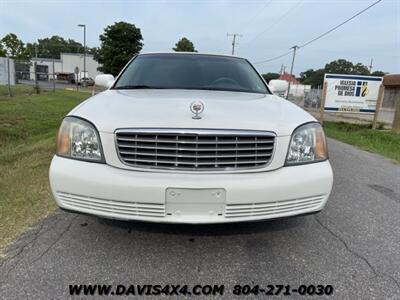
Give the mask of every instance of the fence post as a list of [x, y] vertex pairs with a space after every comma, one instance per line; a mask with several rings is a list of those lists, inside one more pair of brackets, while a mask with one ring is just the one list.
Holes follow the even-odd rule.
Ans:
[[36, 94], [39, 94], [39, 89], [37, 77], [37, 62], [35, 61], [33, 65], [34, 69], [34, 87]]
[[56, 88], [55, 85], [55, 67], [54, 58], [52, 64], [53, 79], [53, 91], [54, 93]]
[[324, 112], [325, 102], [327, 91], [327, 82], [324, 82], [322, 91], [320, 107], [320, 116], [319, 120], [322, 126], [324, 119]]
[[10, 72], [10, 59], [8, 56], [7, 61], [7, 66], [8, 82], [8, 93], [9, 97], [12, 97], [11, 87]]
[[395, 99], [395, 108], [394, 117], [392, 125], [392, 130], [397, 133], [400, 133], [400, 95], [396, 95], [398, 96]]
[[377, 125], [377, 122], [378, 116], [381, 106], [383, 100], [384, 92], [384, 86], [382, 83], [379, 88], [378, 95], [378, 99], [377, 99], [375, 112], [372, 125], [372, 129], [376, 129]]

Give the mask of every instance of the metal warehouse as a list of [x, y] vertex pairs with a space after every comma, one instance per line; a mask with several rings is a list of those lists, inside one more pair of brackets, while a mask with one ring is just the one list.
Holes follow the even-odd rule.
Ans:
[[[60, 79], [60, 75], [75, 74], [76, 68], [80, 69], [78, 75], [76, 79], [79, 79], [85, 77], [95, 78], [95, 76], [101, 73], [97, 70], [99, 66], [98, 62], [94, 60], [93, 55], [87, 53], [85, 60], [83, 54], [75, 53], [60, 53], [60, 59], [44, 58], [32, 58], [31, 61], [32, 63], [30, 67], [30, 79], [34, 80], [35, 72], [38, 80], [53, 80], [55, 75], [56, 79]], [[85, 61], [86, 59], [86, 75], [84, 72], [84, 67]], [[36, 73], [34, 67], [36, 63]]]

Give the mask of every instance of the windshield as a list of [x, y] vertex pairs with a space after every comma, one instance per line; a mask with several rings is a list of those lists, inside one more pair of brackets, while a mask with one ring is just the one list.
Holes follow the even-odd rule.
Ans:
[[251, 65], [245, 59], [210, 55], [186, 54], [148, 54], [144, 55], [140, 55], [132, 61], [122, 74], [116, 83], [113, 89], [192, 89], [209, 90], [232, 91], [259, 93], [269, 93], [265, 84]]

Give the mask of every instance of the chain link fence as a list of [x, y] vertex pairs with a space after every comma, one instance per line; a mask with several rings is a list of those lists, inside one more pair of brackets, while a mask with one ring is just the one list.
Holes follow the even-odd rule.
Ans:
[[93, 78], [81, 78], [79, 74], [62, 72], [55, 72], [54, 63], [49, 62], [38, 64], [37, 62], [13, 60], [14, 59], [0, 57], [0, 95], [3, 96], [7, 95], [11, 97], [17, 92], [24, 91], [31, 94], [43, 91], [55, 91], [59, 89], [63, 89], [76, 91], [91, 92], [93, 95], [104, 90], [103, 88], [95, 87]]
[[[0, 96], [12, 96], [16, 93], [27, 93], [31, 94], [43, 91], [55, 91], [58, 89], [65, 89], [75, 91], [87, 92], [93, 95], [105, 89], [100, 87], [95, 87], [93, 79], [89, 79], [79, 78], [79, 74], [56, 72], [54, 70], [54, 61], [39, 64], [35, 62], [14, 60], [8, 58], [0, 57]], [[301, 85], [292, 85], [289, 100], [301, 107], [312, 114], [318, 119], [320, 114], [320, 109], [322, 92], [322, 88], [312, 88]], [[393, 122], [395, 111], [395, 103], [400, 95], [400, 89], [392, 89], [385, 91], [382, 107], [378, 115], [378, 122], [384, 127], [390, 128]], [[371, 123], [374, 116], [373, 114], [367, 114], [343, 113], [337, 112], [335, 113], [325, 113], [324, 118], [328, 121], [338, 121], [352, 123]]]
[[[322, 87], [306, 89], [302, 94], [289, 93], [289, 100], [310, 113], [319, 120], [322, 94]], [[391, 128], [393, 122], [395, 111], [395, 99], [400, 96], [400, 90], [385, 90], [383, 102], [377, 119], [383, 128]], [[324, 119], [328, 121], [343, 122], [351, 123], [368, 124], [372, 123], [374, 116], [373, 114], [341, 113], [343, 112], [325, 112]]]

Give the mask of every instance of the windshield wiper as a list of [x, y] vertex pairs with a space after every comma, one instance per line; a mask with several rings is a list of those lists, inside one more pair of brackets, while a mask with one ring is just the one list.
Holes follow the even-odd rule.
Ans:
[[159, 89], [159, 87], [155, 87], [146, 85], [125, 85], [121, 86], [118, 86], [113, 89]]

